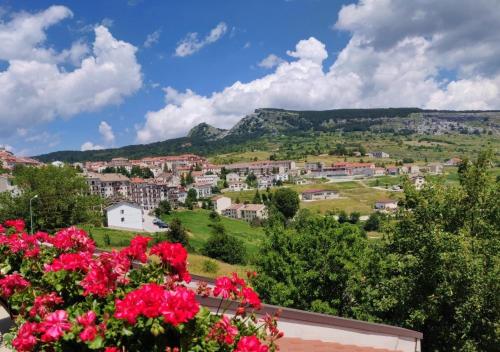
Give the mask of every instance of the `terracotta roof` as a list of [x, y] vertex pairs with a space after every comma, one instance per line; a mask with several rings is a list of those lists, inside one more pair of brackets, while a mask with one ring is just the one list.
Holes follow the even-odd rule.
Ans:
[[266, 206], [262, 204], [246, 204], [242, 210], [255, 211], [257, 211], [262, 210], [266, 208]]
[[326, 342], [319, 340], [305, 340], [298, 338], [289, 338], [285, 337], [278, 340], [278, 344], [281, 352], [302, 352], [306, 351], [323, 352], [393, 352], [397, 350], [391, 350], [357, 346], [353, 345], [345, 345], [333, 342]]

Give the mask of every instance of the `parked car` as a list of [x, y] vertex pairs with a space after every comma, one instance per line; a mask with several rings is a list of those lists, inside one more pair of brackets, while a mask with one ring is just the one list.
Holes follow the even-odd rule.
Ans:
[[155, 223], [159, 228], [169, 228], [169, 225], [166, 223], [160, 220]]

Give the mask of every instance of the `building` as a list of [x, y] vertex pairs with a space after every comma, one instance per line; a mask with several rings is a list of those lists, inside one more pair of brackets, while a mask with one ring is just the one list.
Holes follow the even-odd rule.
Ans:
[[240, 180], [240, 176], [236, 173], [228, 173], [226, 176], [226, 180], [228, 183], [235, 182], [239, 182]]
[[339, 195], [336, 191], [323, 189], [314, 189], [310, 190], [307, 190], [303, 192], [302, 193], [302, 200], [308, 201], [323, 200], [338, 198], [340, 196]]
[[104, 198], [109, 198], [114, 197], [118, 198], [129, 199], [130, 195], [130, 182], [129, 178], [121, 174], [113, 173], [102, 174], [90, 172], [84, 175], [90, 188], [90, 192], [93, 194], [99, 195]]
[[386, 170], [388, 175], [398, 175], [399, 173], [399, 168], [395, 166], [390, 166], [389, 168], [388, 166]]
[[386, 169], [382, 167], [375, 167], [377, 168], [373, 169], [373, 176], [384, 176], [386, 172]]
[[228, 185], [229, 186], [228, 188], [232, 191], [241, 191], [246, 190], [248, 189], [248, 185], [244, 182], [242, 181], [237, 181], [233, 182], [229, 182]]
[[132, 178], [130, 181], [130, 195], [129, 199], [133, 202], [139, 205], [146, 211], [150, 211], [155, 209], [159, 206], [160, 201], [168, 199], [168, 190], [166, 185], [158, 184], [151, 180], [145, 180], [141, 178]]
[[240, 218], [248, 222], [252, 222], [253, 220], [257, 219], [261, 220], [267, 218], [267, 208], [265, 205], [261, 204], [247, 204], [240, 208]]
[[[400, 352], [421, 352], [421, 341], [424, 337], [422, 333], [415, 331], [390, 325], [373, 323], [323, 314], [263, 304], [261, 310], [256, 312], [258, 319], [262, 319], [265, 314], [273, 315], [279, 308], [281, 312], [277, 327], [285, 336], [277, 341], [280, 351], [285, 352]], [[200, 299], [201, 305], [215, 313], [219, 309], [220, 299], [213, 297], [204, 297]], [[233, 301], [228, 307], [226, 313], [232, 315], [237, 314], [238, 304]], [[204, 282], [208, 281], [210, 286], [215, 284], [213, 280], [203, 278]]]
[[463, 161], [459, 158], [455, 157], [448, 160], [444, 163], [444, 166], [457, 166]]
[[19, 194], [19, 192], [20, 192], [18, 187], [13, 185], [12, 182], [12, 176], [11, 176], [7, 174], [1, 174], [0, 177], [0, 193], [5, 192], [10, 192], [15, 195]]
[[324, 163], [322, 162], [306, 162], [304, 168], [306, 172], [315, 171], [319, 171], [323, 169], [324, 165]]
[[230, 207], [232, 203], [231, 198], [225, 196], [219, 195], [212, 198], [212, 201], [214, 209], [218, 214], [222, 214], [224, 210]]
[[219, 178], [218, 176], [213, 174], [212, 175], [208, 175], [204, 174], [206, 175], [193, 175], [193, 176], [195, 183], [207, 183], [212, 185], [213, 186], [217, 186], [218, 180], [219, 182]]
[[389, 154], [382, 151], [376, 151], [371, 153], [372, 157], [377, 158], [389, 158], [390, 155]]
[[434, 174], [442, 174], [443, 172], [443, 165], [439, 163], [432, 163], [428, 165], [429, 173]]
[[230, 164], [223, 166], [228, 170], [243, 176], [252, 173], [257, 176], [262, 175], [268, 175], [280, 173], [286, 173], [297, 170], [296, 166], [295, 161], [289, 160], [280, 160], [274, 161], [260, 161]]
[[11, 170], [16, 166], [20, 165], [27, 166], [33, 166], [35, 167], [43, 164], [38, 161], [28, 157], [24, 157], [16, 156], [11, 152], [6, 150], [5, 148], [0, 145], [0, 163], [3, 168]]
[[414, 176], [410, 178], [410, 180], [414, 186], [416, 190], [421, 190], [423, 187], [425, 183], [425, 178], [422, 176]]
[[212, 193], [212, 185], [209, 183], [195, 183], [190, 186], [190, 188], [194, 189], [196, 191], [198, 199], [211, 197]]
[[241, 217], [241, 209], [245, 206], [242, 204], [232, 204], [232, 205], [222, 211], [223, 215], [234, 219], [240, 219]]
[[280, 174], [276, 174], [273, 176], [275, 181], [278, 182], [278, 181], [285, 182], [289, 180], [289, 175], [287, 173], [284, 173]]
[[262, 176], [257, 179], [258, 184], [258, 188], [261, 189], [266, 189], [273, 186], [273, 182], [274, 180], [272, 176]]
[[110, 206], [106, 208], [107, 226], [111, 228], [131, 230], [138, 230], [142, 231], [144, 227], [144, 214], [143, 210], [139, 205], [129, 202], [120, 202]]
[[397, 200], [385, 199], [379, 199], [381, 200], [377, 200], [375, 204], [375, 209], [379, 210], [390, 211], [396, 210], [398, 206], [398, 202]]

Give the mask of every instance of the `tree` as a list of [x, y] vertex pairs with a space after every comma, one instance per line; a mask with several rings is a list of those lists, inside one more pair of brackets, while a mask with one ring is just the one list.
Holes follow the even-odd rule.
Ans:
[[169, 227], [168, 238], [170, 242], [179, 243], [181, 243], [184, 247], [188, 248], [189, 246], [189, 239], [188, 235], [181, 222], [179, 218], [175, 218], [170, 222]]
[[357, 224], [359, 222], [360, 218], [360, 213], [358, 212], [352, 212], [349, 217], [349, 222], [352, 224]]
[[185, 204], [189, 209], [193, 209], [193, 205], [197, 200], [197, 193], [195, 189], [192, 188], [188, 190], [186, 199]]
[[246, 181], [245, 181], [249, 187], [256, 187], [257, 185], [257, 178], [254, 173], [249, 173], [246, 178]]
[[362, 316], [355, 311], [362, 286], [361, 281], [362, 264], [367, 250], [368, 242], [359, 227], [349, 224], [340, 224], [331, 216], [314, 215], [307, 210], [303, 210], [298, 213], [291, 226], [285, 227], [282, 222], [271, 219], [265, 229], [266, 239], [257, 258], [256, 264], [258, 275], [253, 284], [265, 302], [278, 305], [350, 317]]
[[461, 169], [459, 185], [452, 185], [431, 181], [433, 186], [417, 191], [406, 183], [405, 195], [399, 215], [399, 221], [393, 226], [389, 227], [384, 240], [371, 259], [371, 268], [377, 268], [378, 273], [371, 272], [365, 284], [372, 312], [384, 322], [422, 331], [425, 337], [422, 345], [426, 351], [494, 351], [500, 346], [500, 336], [497, 329], [500, 316], [499, 276], [500, 272], [500, 186], [488, 171], [491, 164], [491, 153], [482, 152], [474, 162], [470, 162]]
[[194, 180], [192, 175], [192, 171], [189, 171], [189, 172], [186, 177], [185, 180], [186, 185], [190, 185], [194, 183]]
[[348, 221], [349, 219], [347, 213], [343, 210], [339, 213], [338, 218], [338, 222], [342, 224], [343, 223], [349, 222]]
[[159, 202], [158, 206], [155, 210], [155, 214], [158, 218], [164, 215], [166, 215], [170, 214], [171, 210], [172, 210], [171, 205], [168, 200], [163, 200]]
[[28, 223], [30, 219], [30, 199], [37, 196], [32, 202], [34, 228], [39, 230], [48, 231], [83, 223], [90, 223], [98, 226], [102, 225], [101, 208], [103, 201], [99, 196], [89, 195], [89, 188], [84, 178], [78, 174], [74, 168], [68, 166], [60, 167], [50, 165], [38, 168], [21, 166], [14, 169], [12, 182], [20, 189], [19, 195], [8, 192], [0, 193], [0, 223], [7, 219], [22, 218]]
[[375, 212], [370, 215], [368, 219], [365, 223], [364, 225], [364, 229], [367, 231], [375, 231], [379, 230], [380, 224], [380, 217], [379, 213]]
[[299, 197], [297, 192], [292, 189], [288, 188], [282, 188], [277, 190], [274, 194], [272, 198], [272, 203], [276, 208], [284, 217], [288, 219], [292, 218], [296, 214], [299, 209], [300, 203]]
[[255, 204], [260, 204], [262, 203], [262, 199], [258, 189], [257, 189], [253, 198], [253, 199], [252, 203]]
[[203, 254], [214, 259], [218, 259], [230, 264], [245, 264], [246, 260], [246, 249], [243, 243], [238, 239], [228, 234], [222, 223], [218, 222], [210, 224], [211, 230], [211, 234], [204, 246], [202, 250]]

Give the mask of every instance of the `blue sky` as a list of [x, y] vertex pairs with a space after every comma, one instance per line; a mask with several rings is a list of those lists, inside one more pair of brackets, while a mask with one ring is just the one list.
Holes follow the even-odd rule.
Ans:
[[[6, 0], [0, 7], [0, 38], [10, 39], [12, 50], [0, 51], [0, 99], [7, 107], [0, 111], [0, 142], [20, 154], [34, 155], [55, 150], [80, 150], [150, 142], [184, 135], [189, 128], [202, 121], [226, 128], [257, 107], [320, 109], [347, 107], [393, 106], [414, 106], [440, 108], [495, 108], [500, 85], [495, 60], [499, 38], [480, 29], [486, 22], [497, 23], [500, 16], [492, 0], [463, 1], [463, 11], [457, 9], [456, 2], [444, 0], [430, 9], [427, 1], [418, 0], [411, 4], [401, 0], [336, 1], [332, 0], [176, 1], [119, 0], [111, 1], [34, 1]], [[183, 41], [189, 50], [181, 55], [178, 47]], [[82, 63], [89, 57], [96, 62], [89, 68]], [[464, 35], [457, 20], [470, 30]], [[470, 55], [463, 49], [479, 51], [477, 56]], [[495, 50], [485, 50], [489, 42], [494, 43]], [[98, 36], [101, 46], [94, 48]]]

